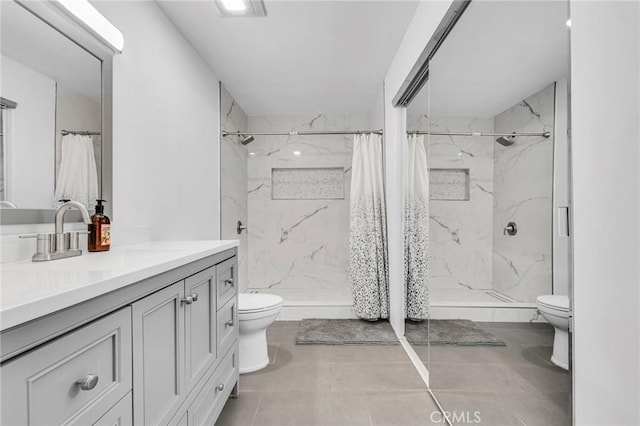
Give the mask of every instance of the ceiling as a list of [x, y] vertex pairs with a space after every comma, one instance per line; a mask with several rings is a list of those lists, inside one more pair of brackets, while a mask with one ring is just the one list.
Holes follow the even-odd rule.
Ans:
[[341, 1], [309, 0], [283, 1], [265, 0], [268, 16], [263, 18], [224, 18], [220, 16], [213, 1], [158, 1], [160, 7], [202, 57], [248, 115], [283, 115], [317, 113], [366, 113], [372, 108], [392, 59], [417, 6], [417, 1], [392, 0], [388, 1]]
[[430, 114], [434, 116], [493, 117], [569, 73], [569, 39], [570, 31], [566, 24], [569, 14], [569, 1], [496, 1], [474, 0], [469, 6], [430, 63], [429, 91], [430, 100], [426, 90], [422, 90], [409, 107], [415, 112], [426, 113], [430, 101]]
[[13, 1], [0, 1], [1, 15], [0, 37], [2, 54], [54, 80], [71, 91], [86, 96], [99, 99], [101, 95], [101, 61], [96, 58], [26, 10]]

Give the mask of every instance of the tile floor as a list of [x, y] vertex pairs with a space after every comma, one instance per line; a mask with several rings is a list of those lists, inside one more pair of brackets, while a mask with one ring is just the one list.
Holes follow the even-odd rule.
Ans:
[[215, 426], [317, 425], [328, 426], [351, 425], [424, 426], [443, 423], [431, 423], [430, 416], [435, 411], [437, 421], [438, 410], [416, 370], [401, 346], [351, 345], [338, 346], [322, 345], [295, 345], [295, 336], [299, 322], [278, 321], [267, 330], [271, 364], [263, 370], [240, 376], [240, 394], [238, 399], [229, 399]]
[[479, 412], [481, 423], [488, 425], [571, 426], [571, 377], [570, 373], [552, 364], [550, 360], [553, 342], [553, 328], [547, 324], [511, 323], [478, 323], [508, 344], [504, 347], [479, 346], [473, 347], [431, 346], [429, 360], [426, 347], [413, 347], [424, 362], [429, 361], [430, 383], [433, 392], [445, 410], [459, 415], [459, 425], [474, 419], [475, 410]]
[[[330, 426], [348, 425], [423, 426], [445, 424], [423, 383], [401, 346], [355, 346], [295, 345], [295, 335], [299, 322], [283, 321], [274, 323], [268, 330], [270, 365], [261, 371], [240, 376], [240, 398], [229, 399], [217, 422], [217, 426], [315, 425]], [[556, 426], [571, 425], [571, 379], [569, 373], [552, 365], [549, 360], [553, 339], [553, 329], [546, 324], [480, 323], [507, 343], [506, 347], [469, 347], [431, 346], [430, 361], [427, 356], [427, 347], [413, 347], [424, 362], [429, 361], [431, 386], [433, 391], [446, 411], [458, 416], [456, 424], [477, 424], [489, 426], [533, 425]]]

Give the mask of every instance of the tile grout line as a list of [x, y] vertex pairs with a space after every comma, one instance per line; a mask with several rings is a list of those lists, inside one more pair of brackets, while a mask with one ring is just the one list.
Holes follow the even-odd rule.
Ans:
[[424, 383], [427, 389], [427, 391], [445, 419], [448, 426], [452, 426], [452, 425], [448, 417], [444, 415], [444, 410], [440, 403], [436, 397], [431, 390], [429, 383], [429, 372], [420, 358], [404, 336], [398, 338], [401, 345], [410, 359]]
[[262, 400], [262, 394], [260, 394], [257, 406], [255, 411], [251, 423], [252, 426], [256, 424], [255, 423], [257, 416]]

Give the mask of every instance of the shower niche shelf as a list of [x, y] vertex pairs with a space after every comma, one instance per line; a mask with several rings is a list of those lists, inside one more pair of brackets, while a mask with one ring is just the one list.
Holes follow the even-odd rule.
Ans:
[[469, 169], [455, 168], [431, 168], [429, 171], [430, 188], [429, 189], [431, 200], [462, 201], [469, 201]]
[[271, 198], [274, 200], [307, 200], [330, 199], [345, 199], [344, 186], [344, 176], [345, 172], [343, 167], [330, 167], [322, 168], [312, 167], [310, 168], [273, 168], [271, 176], [272, 184], [272, 191]]

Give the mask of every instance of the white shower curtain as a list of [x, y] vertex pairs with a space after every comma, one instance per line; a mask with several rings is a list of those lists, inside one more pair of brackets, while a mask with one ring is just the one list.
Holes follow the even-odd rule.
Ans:
[[383, 178], [382, 136], [375, 134], [354, 135], [351, 187], [350, 222], [350, 262], [352, 289], [355, 313], [361, 318], [371, 320], [389, 317], [389, 301], [386, 217]]
[[77, 201], [81, 203], [90, 210], [94, 209], [96, 199], [100, 198], [98, 190], [98, 177], [92, 138], [85, 135], [74, 135], [71, 134], [63, 136], [61, 143], [61, 158], [55, 192], [55, 202], [62, 199], [67, 199]]
[[429, 216], [429, 180], [427, 151], [423, 136], [411, 135], [407, 139], [407, 159], [405, 193], [405, 279], [406, 317], [413, 320], [422, 320], [428, 318], [429, 308]]

